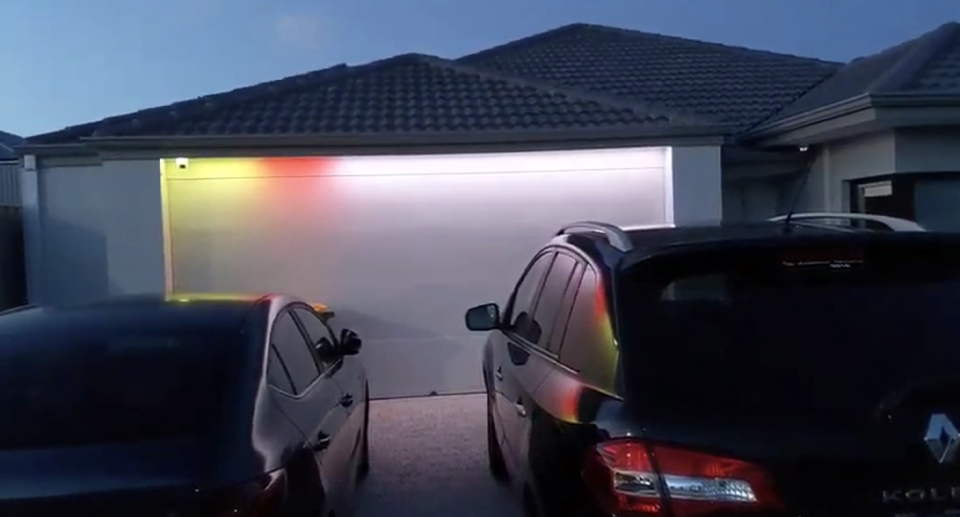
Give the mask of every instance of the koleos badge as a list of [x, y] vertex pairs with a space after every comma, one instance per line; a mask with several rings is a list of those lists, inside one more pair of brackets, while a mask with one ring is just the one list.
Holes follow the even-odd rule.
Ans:
[[960, 441], [960, 432], [947, 416], [941, 413], [931, 415], [924, 439], [929, 449], [938, 463], [951, 463], [954, 461]]

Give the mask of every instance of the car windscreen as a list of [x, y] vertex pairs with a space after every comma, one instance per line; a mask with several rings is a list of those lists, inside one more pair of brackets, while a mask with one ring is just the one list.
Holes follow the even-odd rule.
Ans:
[[786, 412], [828, 415], [832, 418], [859, 417], [873, 411], [892, 391], [933, 380], [960, 382], [960, 253], [953, 248], [894, 246], [844, 246], [831, 244], [786, 248], [720, 250], [667, 257], [627, 270], [620, 284], [620, 322], [630, 353], [625, 353], [625, 374], [641, 399], [664, 410], [687, 411], [745, 412], [757, 415]]
[[47, 448], [175, 438], [196, 438], [209, 433], [216, 424], [233, 374], [236, 334], [218, 332], [154, 331], [147, 332], [130, 330], [68, 336], [58, 333], [29, 337], [0, 335], [0, 410], [3, 416], [0, 428], [0, 449]]

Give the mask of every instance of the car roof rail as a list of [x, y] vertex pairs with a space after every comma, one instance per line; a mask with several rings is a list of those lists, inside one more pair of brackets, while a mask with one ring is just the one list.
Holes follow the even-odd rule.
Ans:
[[[796, 213], [789, 216], [790, 222], [796, 222], [801, 224], [806, 222], [817, 221], [824, 223], [814, 225], [823, 228], [830, 228], [829, 220], [842, 220], [852, 223], [861, 221], [876, 223], [885, 226], [887, 231], [896, 232], [926, 232], [927, 230], [915, 221], [896, 217], [872, 214], [848, 213], [810, 212], [812, 213]], [[786, 214], [768, 219], [772, 222], [783, 222], [788, 218]]]
[[603, 234], [610, 245], [621, 252], [630, 252], [633, 248], [633, 244], [626, 232], [617, 226], [607, 223], [592, 221], [580, 221], [565, 225], [557, 232], [556, 236], [567, 234], [582, 232], [598, 232]]

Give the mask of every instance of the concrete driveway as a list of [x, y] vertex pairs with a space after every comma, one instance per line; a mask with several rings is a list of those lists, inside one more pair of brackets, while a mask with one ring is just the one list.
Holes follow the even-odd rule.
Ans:
[[370, 441], [371, 471], [360, 491], [357, 512], [358, 517], [487, 517], [521, 517], [520, 504], [509, 491], [492, 480], [486, 464], [486, 444], [485, 395], [443, 396], [373, 401], [371, 405]]

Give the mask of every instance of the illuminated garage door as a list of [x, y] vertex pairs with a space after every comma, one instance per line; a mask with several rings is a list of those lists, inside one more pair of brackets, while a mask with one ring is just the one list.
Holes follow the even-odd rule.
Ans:
[[169, 244], [174, 290], [181, 292], [281, 292], [332, 305], [341, 324], [356, 329], [364, 340], [362, 355], [370, 376], [373, 396], [382, 397], [470, 392], [482, 390], [480, 371], [483, 337], [463, 329], [463, 310], [477, 303], [505, 301], [520, 272], [533, 253], [565, 222], [592, 218], [620, 224], [655, 224], [665, 221], [664, 149], [648, 149], [441, 156], [250, 159], [194, 159], [182, 170], [171, 161], [165, 162]]

